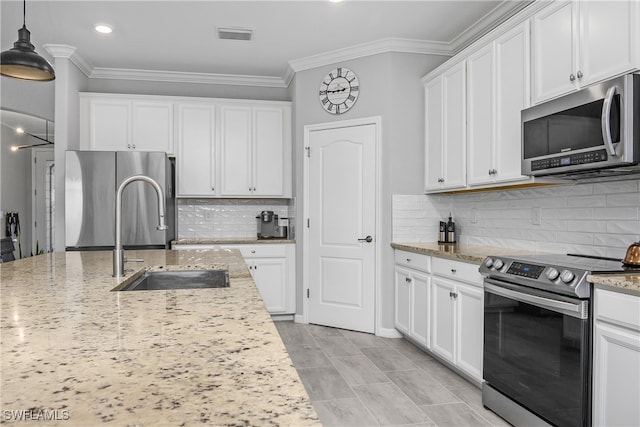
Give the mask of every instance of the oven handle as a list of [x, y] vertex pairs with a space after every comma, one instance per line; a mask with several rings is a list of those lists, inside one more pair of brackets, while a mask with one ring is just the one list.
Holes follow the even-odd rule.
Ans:
[[588, 319], [588, 301], [583, 301], [576, 303], [572, 303], [563, 301], [559, 301], [547, 298], [520, 292], [505, 288], [490, 279], [485, 278], [484, 289], [491, 293], [518, 301], [531, 304], [546, 309], [580, 319]]
[[606, 93], [602, 109], [601, 118], [601, 129], [603, 138], [607, 146], [610, 155], [616, 158], [617, 154], [613, 145], [611, 133], [610, 116], [613, 99], [614, 95], [618, 92], [616, 85], [608, 89]]

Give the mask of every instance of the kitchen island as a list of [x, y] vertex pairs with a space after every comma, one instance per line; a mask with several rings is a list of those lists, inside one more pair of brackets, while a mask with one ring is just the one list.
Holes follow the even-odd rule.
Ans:
[[[3, 423], [26, 418], [32, 422], [19, 421], [20, 425], [34, 424], [91, 426], [100, 424], [123, 425], [267, 425], [293, 426], [319, 425], [318, 417], [296, 372], [239, 251], [235, 250], [179, 251], [126, 251], [127, 258], [144, 258], [144, 263], [125, 263], [127, 277], [118, 280], [112, 277], [111, 251], [52, 253], [0, 265], [1, 327], [1, 406]], [[110, 291], [146, 268], [154, 266], [170, 269], [191, 269], [226, 266], [230, 273], [230, 287], [213, 289], [115, 292]]]

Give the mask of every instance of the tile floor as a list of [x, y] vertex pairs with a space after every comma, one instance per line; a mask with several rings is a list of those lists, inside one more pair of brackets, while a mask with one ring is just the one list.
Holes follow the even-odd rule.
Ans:
[[275, 324], [317, 412], [324, 426], [449, 426], [453, 427], [474, 426], [510, 426], [504, 420], [483, 408], [479, 389], [404, 339], [389, 339], [351, 331], [313, 325], [306, 325], [280, 321]]

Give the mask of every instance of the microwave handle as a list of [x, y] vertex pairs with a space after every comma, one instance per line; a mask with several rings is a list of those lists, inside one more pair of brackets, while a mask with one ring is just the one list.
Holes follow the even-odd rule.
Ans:
[[602, 110], [601, 119], [601, 127], [602, 135], [608, 149], [610, 156], [617, 156], [613, 143], [611, 133], [610, 117], [611, 109], [613, 98], [617, 91], [617, 87], [613, 86], [607, 90], [604, 101]]

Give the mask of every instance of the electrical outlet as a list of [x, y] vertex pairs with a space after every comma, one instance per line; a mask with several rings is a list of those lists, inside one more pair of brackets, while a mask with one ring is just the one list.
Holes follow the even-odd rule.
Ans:
[[471, 210], [470, 221], [471, 223], [476, 224], [477, 222], [477, 210], [476, 208], [472, 208]]
[[540, 225], [541, 223], [541, 208], [537, 207], [534, 207], [532, 210], [532, 224], [535, 225]]

